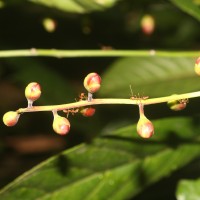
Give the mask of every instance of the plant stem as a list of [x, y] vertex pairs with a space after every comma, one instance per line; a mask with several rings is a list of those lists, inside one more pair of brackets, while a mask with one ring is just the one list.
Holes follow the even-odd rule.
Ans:
[[200, 51], [167, 51], [147, 50], [96, 50], [67, 50], [47, 49], [41, 49], [31, 48], [33, 49], [15, 50], [6, 50], [0, 51], [0, 58], [7, 57], [35, 57], [39, 56], [48, 57], [55, 57], [59, 58], [70, 57], [135, 57], [133, 56], [144, 57], [154, 56], [163, 57], [197, 57], [200, 55]]
[[65, 110], [76, 108], [94, 105], [107, 104], [120, 104], [137, 105], [141, 104], [144, 105], [155, 104], [167, 102], [173, 100], [189, 99], [190, 98], [200, 97], [200, 91], [197, 92], [187, 93], [178, 95], [174, 95], [163, 97], [147, 99], [136, 99], [138, 98], [132, 99], [92, 99], [91, 101], [83, 100], [85, 101], [82, 100], [78, 102], [71, 103], [58, 105], [40, 106], [35, 106], [28, 108], [30, 107], [25, 108], [21, 108], [16, 111], [19, 113], [30, 112], [49, 111], [58, 110], [56, 111]]

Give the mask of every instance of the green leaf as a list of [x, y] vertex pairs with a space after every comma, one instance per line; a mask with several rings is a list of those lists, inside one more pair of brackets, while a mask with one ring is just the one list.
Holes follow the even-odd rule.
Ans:
[[182, 10], [195, 18], [199, 20], [200, 20], [200, 6], [199, 8], [200, 1], [198, 0], [171, 0], [172, 4], [173, 3]]
[[149, 58], [138, 57], [136, 58], [123, 58], [116, 61], [105, 73], [102, 77], [102, 86], [99, 92], [99, 96], [110, 97], [130, 97], [131, 93], [129, 87], [131, 84], [134, 95], [148, 96], [153, 97], [167, 96], [168, 95], [187, 92], [191, 92], [199, 89], [200, 81], [199, 77], [195, 74], [194, 69], [194, 64], [195, 60], [191, 58], [180, 57], [176, 58], [149, 57]]
[[102, 11], [108, 8], [113, 6], [118, 0], [66, 0], [30, 0], [31, 2], [40, 4], [44, 5], [48, 7], [54, 8], [67, 12], [83, 13], [87, 13], [93, 11]]
[[74, 100], [75, 95], [73, 91], [72, 84], [71, 84], [60, 74], [55, 70], [44, 65], [45, 64], [36, 59], [28, 58], [29, 59], [22, 58], [24, 59], [10, 59], [6, 61], [11, 65], [15, 72], [12, 77], [12, 79], [23, 84], [25, 89], [26, 86], [31, 82], [38, 82], [41, 86], [42, 90], [42, 94], [40, 98], [37, 102], [40, 102], [44, 104], [61, 104], [69, 102], [73, 99]]
[[154, 121], [155, 131], [156, 133], [152, 139], [146, 140], [140, 138], [136, 133], [136, 125], [129, 126], [119, 129], [92, 141], [90, 144], [83, 144], [71, 149], [65, 151], [59, 155], [51, 158], [47, 160], [21, 176], [12, 183], [0, 191], [1, 198], [5, 200], [14, 199], [41, 199], [39, 200], [55, 199], [59, 200], [64, 199], [77, 199], [75, 200], [90, 199], [111, 199], [120, 200], [127, 199], [134, 196], [146, 187], [185, 165], [200, 155], [200, 146], [197, 139], [199, 128], [190, 118], [171, 118]]
[[177, 191], [176, 192], [176, 196], [177, 200], [199, 200], [200, 198], [200, 179], [196, 179], [198, 180], [181, 180], [178, 185]]

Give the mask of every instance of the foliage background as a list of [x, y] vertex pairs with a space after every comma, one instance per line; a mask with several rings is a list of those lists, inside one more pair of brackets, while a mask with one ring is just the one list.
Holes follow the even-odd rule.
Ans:
[[[163, 136], [155, 136], [155, 141], [144, 142], [137, 137], [133, 124], [138, 120], [138, 107], [126, 106], [97, 106], [95, 116], [89, 119], [80, 116], [70, 117], [71, 130], [68, 136], [62, 138], [54, 133], [52, 129], [52, 113], [34, 113], [21, 115], [18, 125], [12, 128], [5, 127], [1, 121], [0, 130], [0, 151], [1, 155], [0, 174], [0, 186], [3, 187], [19, 175], [53, 155], [65, 155], [57, 157], [61, 167], [61, 171], [71, 167], [65, 161], [66, 156], [76, 160], [80, 159], [67, 151], [60, 154], [62, 150], [69, 149], [81, 143], [86, 143], [86, 148], [90, 153], [85, 153], [81, 164], [85, 167], [90, 166], [97, 173], [99, 164], [101, 173], [114, 170], [108, 163], [109, 158], [115, 167], [115, 156], [120, 156], [120, 144], [111, 144], [116, 140], [107, 141], [103, 146], [111, 146], [114, 153], [105, 158], [102, 150], [95, 152], [89, 144], [95, 145], [102, 142], [101, 138], [108, 135], [122, 136], [134, 142], [130, 144], [123, 143], [123, 138], [119, 138], [122, 143], [121, 150], [126, 147], [130, 157], [123, 162], [127, 163], [136, 157], [142, 162], [149, 158], [153, 160], [158, 154], [164, 159], [156, 160], [156, 169], [151, 164], [143, 170], [152, 169], [143, 182], [133, 190], [137, 182], [133, 184], [130, 190], [124, 187], [125, 194], [121, 196], [116, 196], [116, 199], [132, 199], [136, 200], [145, 199], [175, 199], [176, 190], [182, 194], [181, 187], [185, 187], [184, 182], [178, 185], [179, 181], [183, 179], [198, 179], [200, 171], [198, 136], [199, 130], [199, 113], [198, 98], [190, 101], [186, 110], [179, 112], [172, 112], [163, 104], [145, 107], [146, 114], [150, 119], [155, 120], [159, 131], [163, 129]], [[129, 0], [123, 1], [98, 1], [106, 4], [99, 4], [95, 1], [90, 0], [80, 1], [41, 1], [1, 1], [0, 20], [1, 27], [0, 36], [0, 50], [37, 48], [50, 49], [67, 49], [71, 50], [84, 49], [134, 49], [195, 50], [199, 50], [199, 41], [200, 29], [199, 22], [199, 1], [176, 0], [168, 1], [148, 1], [144, 0], [138, 1]], [[169, 58], [147, 58], [143, 57], [131, 58], [91, 58], [56, 58], [42, 57], [0, 58], [0, 110], [2, 114], [9, 110], [15, 110], [20, 107], [25, 107], [24, 88], [30, 81], [37, 81], [41, 84], [43, 92], [41, 99], [37, 101], [36, 105], [57, 104], [73, 102], [84, 89], [82, 85], [83, 79], [87, 73], [95, 71], [102, 75], [103, 81], [102, 89], [96, 96], [101, 97], [111, 97], [126, 98], [130, 97], [129, 85], [132, 84], [134, 93], [144, 94], [153, 97], [157, 97], [177, 93], [199, 90], [199, 80], [193, 72], [193, 66], [196, 58], [183, 57]], [[140, 26], [140, 20], [144, 14], [151, 14], [155, 19], [156, 25], [154, 33], [148, 36], [143, 33]], [[57, 24], [56, 30], [52, 33], [47, 32], [42, 24], [42, 20], [47, 17], [54, 19]], [[29, 173], [30, 181], [24, 192], [16, 194], [21, 197], [27, 193], [29, 200], [37, 197], [31, 196], [34, 192], [27, 189], [35, 184]], [[120, 168], [116, 175], [128, 176], [127, 182], [134, 178], [135, 174], [130, 175], [127, 169]], [[172, 160], [176, 169], [168, 168], [155, 179], [151, 178], [158, 173], [166, 165], [172, 166]], [[4, 199], [16, 199], [15, 191], [6, 197], [10, 190], [2, 192]], [[56, 184], [47, 184], [47, 193], [52, 190], [57, 190]], [[188, 117], [181, 120], [173, 118], [162, 122], [158, 121], [168, 117]], [[50, 172], [42, 178], [54, 182], [56, 175], [50, 179]], [[94, 195], [92, 199], [109, 199], [101, 195]], [[91, 154], [100, 156], [97, 160], [88, 159]], [[166, 158], [161, 155], [167, 150], [172, 151]], [[22, 187], [26, 178], [22, 177], [18, 187]], [[136, 174], [141, 170], [133, 163]], [[184, 155], [176, 153], [186, 148]], [[117, 187], [123, 187], [125, 182], [119, 182]], [[156, 141], [164, 144], [157, 148]], [[179, 129], [175, 129], [177, 123], [182, 125]], [[89, 185], [84, 186], [80, 182], [80, 186], [89, 189]], [[172, 159], [175, 154], [180, 155], [174, 160]], [[51, 160], [46, 162], [47, 166], [52, 164]], [[64, 185], [63, 176], [59, 182]], [[106, 194], [106, 190], [102, 190], [102, 194]], [[73, 195], [73, 188], [69, 189]], [[122, 156], [118, 161], [123, 161]], [[174, 145], [178, 147], [170, 149]], [[88, 184], [94, 184], [90, 180]], [[130, 126], [127, 131], [123, 130]], [[39, 177], [37, 181], [42, 182]], [[62, 192], [59, 198], [62, 199]], [[105, 165], [100, 164], [105, 161]], [[73, 181], [68, 184], [73, 185]], [[169, 127], [175, 127], [170, 130]], [[52, 2], [51, 6], [48, 2]]]

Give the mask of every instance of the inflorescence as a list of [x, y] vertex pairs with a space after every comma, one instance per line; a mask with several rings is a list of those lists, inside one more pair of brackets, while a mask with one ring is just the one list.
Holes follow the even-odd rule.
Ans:
[[[184, 95], [174, 95], [167, 97], [163, 97], [159, 98], [151, 99], [147, 96], [143, 97], [137, 96], [132, 94], [132, 96], [129, 100], [125, 99], [93, 99], [93, 94], [99, 90], [101, 86], [101, 77], [97, 73], [93, 72], [88, 74], [85, 78], [83, 84], [88, 93], [87, 96], [85, 93], [81, 93], [76, 103], [66, 104], [66, 107], [60, 106], [46, 106], [49, 108], [43, 109], [38, 107], [34, 107], [33, 104], [41, 95], [41, 87], [39, 83], [33, 82], [29, 83], [25, 89], [25, 96], [28, 102], [27, 108], [23, 109], [19, 109], [16, 111], [10, 111], [4, 114], [3, 121], [6, 126], [12, 126], [16, 125], [24, 109], [26, 112], [41, 111], [52, 111], [53, 115], [53, 122], [52, 127], [55, 132], [60, 135], [66, 135], [70, 130], [70, 123], [68, 119], [69, 114], [76, 115], [74, 114], [79, 113], [86, 117], [92, 117], [95, 113], [95, 109], [92, 105], [103, 104], [134, 104], [138, 105], [139, 111], [139, 119], [137, 125], [137, 134], [143, 138], [151, 138], [154, 134], [154, 127], [152, 122], [145, 116], [144, 111], [144, 105], [156, 103], [166, 102], [170, 109], [174, 111], [179, 111], [184, 109], [189, 101], [188, 99], [194, 97], [200, 96], [199, 92], [183, 94]], [[200, 57], [196, 60], [194, 69], [197, 75], [200, 75]], [[66, 115], [66, 117], [62, 117], [57, 112], [62, 110]], [[183, 96], [185, 98], [179, 98], [179, 96]]]

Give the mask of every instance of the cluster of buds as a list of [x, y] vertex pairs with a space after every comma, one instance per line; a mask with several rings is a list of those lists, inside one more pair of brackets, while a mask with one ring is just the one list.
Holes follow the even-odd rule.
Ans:
[[[26, 88], [25, 89], [25, 97], [27, 98], [28, 104], [27, 108], [32, 108], [32, 106], [33, 102], [37, 100], [40, 97], [41, 93], [41, 88], [39, 84], [35, 82], [31, 82], [33, 83], [28, 84]], [[5, 113], [3, 117], [3, 121], [6, 126], [12, 126], [16, 125], [19, 119], [20, 115], [17, 111], [10, 111], [6, 113]]]
[[[53, 110], [53, 123], [52, 125], [53, 129], [57, 134], [62, 135], [66, 135], [70, 130], [70, 123], [68, 119], [67, 120], [69, 113], [70, 113], [74, 115], [75, 113], [80, 112], [83, 116], [88, 117], [89, 117], [93, 116], [95, 112], [95, 108], [91, 107], [83, 107], [80, 109], [63, 110], [64, 113], [67, 113], [67, 117], [63, 117], [59, 115], [58, 116], [57, 110]], [[79, 101], [92, 101], [92, 94], [99, 90], [101, 85], [101, 78], [98, 74], [93, 72], [89, 74], [85, 77], [84, 82], [83, 84], [86, 89], [88, 92], [88, 96], [86, 96], [83, 92], [79, 97]], [[33, 102], [37, 100], [41, 95], [41, 89], [40, 85], [36, 82], [30, 82], [25, 89], [25, 96], [28, 102], [27, 108], [30, 109], [34, 109], [33, 104]], [[10, 111], [6, 113], [5, 113], [3, 117], [3, 121], [6, 126], [12, 126], [16, 125], [20, 116], [20, 115], [19, 111]]]
[[[70, 130], [70, 123], [68, 119], [69, 114], [81, 113], [84, 117], [92, 117], [95, 113], [95, 108], [91, 107], [83, 107], [79, 108], [80, 106], [70, 109], [63, 109], [63, 112], [67, 114], [67, 117], [63, 117], [57, 114], [57, 110], [52, 110], [53, 114], [53, 122], [52, 127], [55, 132], [60, 135], [66, 135]], [[145, 138], [151, 138], [154, 134], [154, 127], [151, 121], [145, 116], [144, 111], [144, 106], [142, 102], [143, 101], [148, 99], [148, 96], [142, 97], [132, 96], [131, 99], [141, 101], [138, 103], [139, 109], [139, 120], [137, 124], [137, 132], [140, 137]], [[79, 101], [92, 102], [93, 100], [93, 94], [99, 90], [101, 86], [101, 77], [97, 73], [93, 72], [88, 74], [85, 78], [83, 84], [85, 88], [88, 92], [88, 95], [85, 95], [85, 93], [81, 93], [79, 97]], [[36, 82], [30, 82], [25, 89], [25, 96], [28, 102], [27, 110], [29, 111], [34, 108], [32, 103], [37, 100], [41, 95], [41, 89], [40, 85]], [[12, 126], [16, 125], [19, 119], [21, 111], [10, 111], [4, 114], [3, 121], [6, 126]], [[171, 100], [167, 102], [168, 106], [175, 111], [183, 110], [186, 106], [188, 102], [188, 99], [183, 99], [177, 100], [174, 95], [175, 100]], [[200, 75], [200, 56], [195, 63], [195, 69], [196, 73]], [[91, 104], [93, 103], [88, 103]]]

